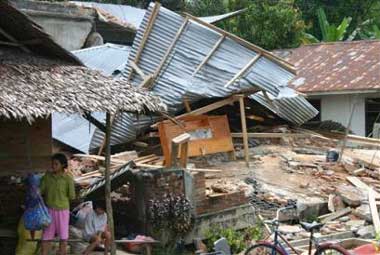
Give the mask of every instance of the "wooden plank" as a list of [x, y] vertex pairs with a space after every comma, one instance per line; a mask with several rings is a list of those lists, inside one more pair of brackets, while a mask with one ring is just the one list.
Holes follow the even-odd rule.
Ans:
[[244, 151], [245, 161], [248, 168], [249, 166], [249, 157], [250, 157], [249, 153], [248, 138], [246, 121], [245, 110], [244, 102], [244, 98], [242, 95], [239, 99], [240, 107], [241, 122], [243, 137]]
[[133, 160], [138, 158], [137, 152], [133, 150], [134, 151], [127, 151], [115, 154], [114, 153], [111, 157], [111, 162], [113, 158], [114, 159], [115, 159], [127, 161]]
[[358, 169], [353, 171], [354, 176], [355, 175], [358, 175], [366, 171], [366, 168], [360, 168]]
[[146, 164], [136, 163], [136, 166], [144, 168], [160, 169], [164, 167], [163, 166], [157, 165]]
[[193, 72], [192, 76], [194, 77], [199, 71], [207, 62], [218, 48], [224, 40], [225, 39], [225, 35], [222, 35], [207, 55], [203, 60], [197, 67], [195, 71]]
[[84, 174], [83, 174], [79, 177], [83, 177], [92, 176], [93, 174], [97, 174], [100, 173], [99, 170], [95, 170], [95, 171], [88, 172]]
[[[77, 157], [79, 157], [93, 159], [101, 161], [105, 161], [107, 159], [103, 156], [95, 155], [79, 154], [75, 154], [72, 156]], [[116, 159], [111, 159], [111, 163], [121, 164], [125, 164], [129, 162], [127, 161]]]
[[[172, 41], [161, 61], [154, 74], [154, 79], [155, 81], [160, 75], [160, 73], [162, 68], [166, 62], [170, 55], [177, 42], [188, 23], [189, 19], [190, 18], [185, 18], [184, 22], [183, 23], [177, 32], [176, 35]], [[145, 88], [147, 88], [152, 89], [154, 85], [154, 81], [153, 81], [151, 85], [153, 85], [148, 87], [146, 85]]]
[[[247, 133], [248, 137], [251, 138], [279, 138], [288, 137], [303, 138], [312, 137], [312, 135], [308, 134], [290, 133]], [[240, 133], [231, 133], [231, 136], [234, 138], [242, 138], [244, 134]]]
[[192, 111], [191, 108], [189, 101], [187, 98], [184, 98], [183, 101], [186, 111], [187, 113], [188, 111], [188, 113]]
[[[368, 185], [361, 181], [358, 177], [352, 176], [347, 176], [346, 179], [352, 184], [356, 187], [363, 191], [363, 192], [367, 193], [370, 188]], [[374, 190], [375, 197], [376, 199], [380, 199], [380, 194], [375, 191]]]
[[183, 133], [185, 134], [182, 134], [172, 139], [172, 143], [173, 142], [177, 144], [180, 144], [188, 142], [190, 139], [190, 135], [187, 133]]
[[241, 45], [242, 45], [252, 50], [261, 54], [267, 58], [273, 61], [290, 72], [296, 75], [296, 71], [295, 67], [281, 58], [276, 56], [270, 52], [263, 49], [235, 35], [215, 26], [215, 25], [210, 24], [196, 17], [191, 15], [192, 14], [185, 13], [185, 15], [198, 23], [211, 29], [233, 40]]
[[153, 161], [161, 159], [157, 156], [156, 156], [142, 160], [138, 161], [138, 163], [145, 164], [143, 163], [148, 163]]
[[31, 53], [31, 51], [26, 47], [18, 42], [18, 40], [13, 37], [13, 36], [9, 34], [4, 30], [1, 27], [0, 29], [0, 34], [1, 34], [9, 40], [14, 43], [19, 44], [20, 44], [19, 47], [24, 51], [28, 53]]
[[[176, 120], [181, 119], [185, 117], [194, 115], [195, 116], [204, 114], [219, 108], [229, 104], [233, 104], [234, 102], [240, 100], [236, 97], [234, 96], [216, 102], [203, 107], [199, 108], [188, 113], [183, 114], [175, 117]], [[159, 124], [160, 123], [157, 123], [151, 126], [153, 128], [157, 128]]]
[[148, 154], [150, 155], [143, 156], [136, 159], [133, 161], [137, 163], [138, 162], [149, 158], [153, 158], [157, 156], [154, 154]]
[[346, 207], [348, 208], [345, 208], [332, 214], [329, 216], [321, 220], [322, 223], [326, 223], [334, 220], [344, 216], [350, 214], [352, 210], [350, 207]]
[[0, 41], [0, 45], [13, 46], [17, 47], [22, 46], [18, 43], [4, 41]]
[[203, 172], [218, 173], [222, 172], [224, 171], [216, 169], [212, 169], [196, 168], [189, 168], [186, 170], [193, 172]]
[[130, 64], [133, 69], [134, 70], [138, 73], [143, 80], [147, 77], [146, 76], [144, 73], [138, 66], [134, 61], [129, 61]]
[[258, 61], [261, 56], [261, 54], [258, 54], [248, 62], [239, 72], [235, 74], [235, 76], [229, 81], [227, 83], [224, 87], [227, 88], [231, 85], [245, 73], [252, 65]]
[[368, 197], [372, 220], [375, 230], [376, 235], [380, 233], [380, 220], [378, 210], [376, 205], [375, 196], [375, 192], [372, 188], [368, 189]]
[[[140, 58], [146, 42], [149, 36], [154, 24], [156, 18], [159, 12], [161, 5], [160, 3], [156, 2], [154, 6], [150, 17], [142, 39], [137, 52], [133, 61], [134, 63], [138, 64]], [[128, 76], [127, 80], [129, 81], [132, 77], [133, 73], [133, 69], [132, 69]]]

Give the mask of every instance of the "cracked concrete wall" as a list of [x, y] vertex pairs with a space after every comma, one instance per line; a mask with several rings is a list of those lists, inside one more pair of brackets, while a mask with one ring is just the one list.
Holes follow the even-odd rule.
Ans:
[[55, 17], [50, 17], [44, 16], [34, 15], [30, 17], [45, 30], [49, 34], [50, 34], [55, 41], [64, 48], [69, 51], [81, 49], [85, 43], [88, 36], [92, 29], [93, 24], [92, 24], [91, 20], [79, 19], [75, 19]]

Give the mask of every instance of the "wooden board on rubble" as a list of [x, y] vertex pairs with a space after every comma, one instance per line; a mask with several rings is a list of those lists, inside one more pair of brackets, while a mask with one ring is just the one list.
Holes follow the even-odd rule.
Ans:
[[368, 191], [368, 199], [371, 213], [372, 219], [373, 224], [375, 229], [375, 233], [380, 233], [380, 220], [378, 211], [375, 199], [375, 192], [373, 189], [369, 188]]
[[[371, 188], [368, 185], [361, 181], [358, 177], [352, 176], [347, 176], [346, 179], [352, 184], [356, 187], [360, 189], [361, 190], [366, 193]], [[376, 199], [380, 199], [380, 194], [375, 191], [373, 191]]]
[[170, 162], [171, 152], [171, 142], [174, 137], [187, 132], [191, 134], [192, 132], [203, 129], [207, 129], [211, 130], [211, 138], [194, 138], [189, 141], [188, 154], [189, 157], [200, 156], [222, 152], [230, 152], [234, 151], [234, 148], [229, 126], [227, 116], [202, 116], [191, 116], [181, 119], [183, 126], [183, 128], [171, 122], [163, 122], [159, 123], [159, 130], [160, 140], [164, 155], [165, 163]]

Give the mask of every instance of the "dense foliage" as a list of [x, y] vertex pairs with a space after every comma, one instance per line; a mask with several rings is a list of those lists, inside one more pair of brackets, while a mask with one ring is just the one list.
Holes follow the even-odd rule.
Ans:
[[[333, 41], [367, 39], [380, 39], [380, 0], [266, 0], [161, 0], [162, 5], [172, 10], [180, 12], [184, 11], [197, 16], [207, 16], [218, 15], [237, 10], [246, 9], [244, 13], [217, 24], [218, 26], [266, 49], [289, 48], [298, 46], [302, 44], [323, 41]], [[83, 0], [87, 1], [96, 1], [105, 3], [126, 4], [146, 8], [151, 0]]]

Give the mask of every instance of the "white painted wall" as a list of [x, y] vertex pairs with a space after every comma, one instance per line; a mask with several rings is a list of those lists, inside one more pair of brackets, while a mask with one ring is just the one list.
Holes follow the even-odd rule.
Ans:
[[365, 136], [365, 98], [380, 98], [380, 93], [360, 93], [356, 94], [344, 94], [330, 95], [310, 96], [307, 98], [314, 99], [321, 99], [321, 121], [332, 120], [340, 123], [345, 126], [347, 126], [353, 105], [356, 97], [356, 104], [352, 121], [350, 130], [351, 129], [356, 135]]
[[[329, 95], [321, 96], [321, 120], [332, 120], [340, 123], [345, 126], [347, 126], [350, 117], [351, 111], [354, 105], [355, 95], [349, 94], [345, 95]], [[365, 136], [365, 102], [366, 94], [356, 96], [356, 102], [350, 129], [357, 135]]]

